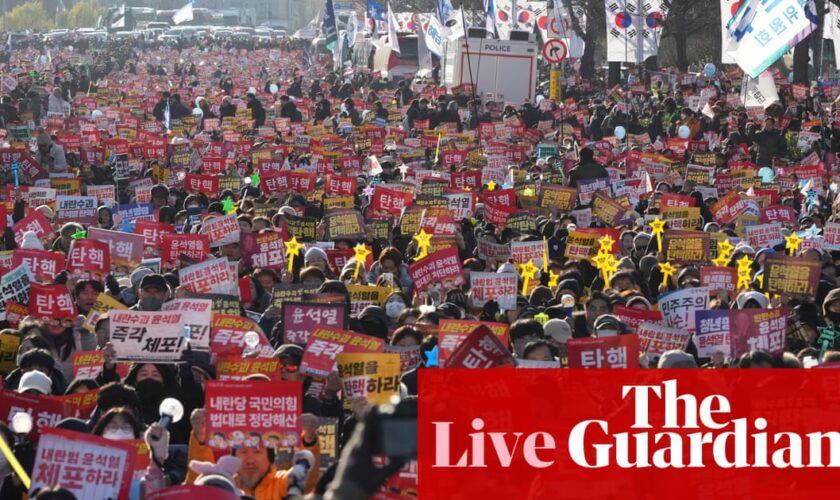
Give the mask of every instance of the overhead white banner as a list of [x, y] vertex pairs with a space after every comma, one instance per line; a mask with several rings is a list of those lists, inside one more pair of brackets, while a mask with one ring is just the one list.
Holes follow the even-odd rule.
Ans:
[[438, 57], [443, 57], [443, 47], [444, 39], [443, 37], [444, 29], [437, 17], [433, 15], [429, 17], [428, 24], [424, 37], [425, 43], [427, 48], [430, 52]]
[[809, 0], [801, 6], [800, 0], [750, 0], [749, 4], [740, 6], [737, 18], [732, 19], [728, 27], [727, 50], [744, 72], [755, 78], [776, 61], [792, 47], [816, 29], [818, 22], [813, 0]]

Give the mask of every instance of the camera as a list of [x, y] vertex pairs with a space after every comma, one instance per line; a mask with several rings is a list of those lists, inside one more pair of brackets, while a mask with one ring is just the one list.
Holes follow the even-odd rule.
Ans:
[[417, 455], [417, 398], [410, 396], [400, 400], [396, 405], [388, 404], [379, 406], [377, 418], [373, 421], [375, 427], [373, 449], [374, 454], [395, 458], [414, 459]]

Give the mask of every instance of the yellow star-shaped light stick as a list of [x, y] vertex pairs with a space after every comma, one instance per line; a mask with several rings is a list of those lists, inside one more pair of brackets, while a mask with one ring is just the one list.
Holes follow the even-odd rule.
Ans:
[[548, 286], [551, 288], [555, 288], [558, 284], [560, 276], [560, 275], [557, 274], [550, 270], [549, 271], [549, 281]]
[[662, 251], [662, 237], [664, 230], [665, 222], [663, 221], [657, 216], [650, 224], [653, 234], [657, 240], [657, 251], [660, 252]]
[[371, 254], [371, 252], [364, 244], [360, 243], [354, 247], [354, 256], [356, 263], [354, 274], [354, 280], [357, 280], [359, 273], [367, 258], [367, 256]]
[[547, 239], [544, 235], [543, 242], [543, 246], [542, 250], [543, 256], [543, 273], [549, 273], [548, 246]]
[[415, 261], [420, 260], [428, 255], [428, 249], [430, 248], [432, 235], [428, 234], [421, 228], [420, 233], [412, 237], [417, 241], [417, 245], [420, 252], [416, 258], [415, 256]]
[[610, 235], [605, 235], [597, 240], [600, 244], [599, 253], [604, 254], [608, 254], [612, 255], [613, 251], [612, 252], [615, 241]]
[[742, 258], [737, 261], [738, 269], [738, 275], [746, 274], [750, 274], [751, 273], [753, 261], [746, 254]]
[[670, 277], [676, 273], [676, 269], [669, 261], [664, 263], [660, 264], [660, 270], [663, 276], [662, 281], [662, 286], [667, 288]]
[[725, 267], [728, 265], [729, 261], [729, 257], [721, 254], [719, 254], [717, 258], [713, 259], [712, 262], [716, 267]]
[[288, 270], [290, 273], [293, 271], [294, 261], [295, 257], [299, 255], [303, 245], [296, 240], [296, 237], [294, 237], [289, 241], [283, 242], [286, 249], [286, 253], [288, 261]]
[[534, 264], [533, 260], [529, 260], [526, 264], [522, 265], [520, 269], [520, 275], [523, 280], [522, 291], [523, 295], [527, 292], [530, 280], [535, 278], [536, 272], [540, 269]]
[[727, 238], [722, 240], [718, 241], [718, 256], [722, 256], [729, 257], [734, 249], [735, 248]]
[[802, 240], [798, 236], [794, 231], [790, 235], [784, 238], [786, 243], [786, 248], [789, 252], [789, 255], [793, 256], [801, 245]]
[[489, 183], [488, 181], [487, 188], [490, 192], [491, 191], [495, 190], [496, 186], [496, 185], [495, 181], [490, 181]]

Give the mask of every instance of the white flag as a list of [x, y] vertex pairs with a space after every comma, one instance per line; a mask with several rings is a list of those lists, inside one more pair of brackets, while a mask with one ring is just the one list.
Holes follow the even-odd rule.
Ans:
[[840, 7], [828, 2], [828, 10], [825, 21], [825, 25], [823, 33], [824, 38], [832, 40], [834, 49], [835, 59], [835, 66], [840, 66]]
[[727, 47], [728, 37], [727, 26], [729, 22], [734, 16], [741, 3], [739, 0], [720, 0], [721, 16], [721, 36], [722, 44], [721, 48], [722, 54], [721, 62], [725, 64], [735, 64], [735, 58], [727, 52]]
[[388, 3], [387, 13], [388, 17], [387, 38], [387, 42], [393, 52], [400, 54], [399, 42], [396, 30], [397, 28], [397, 22], [393, 12], [391, 8], [390, 3]]
[[774, 80], [772, 74], [768, 71], [764, 71], [757, 79], [744, 76], [743, 88], [741, 98], [745, 107], [759, 107], [766, 108], [779, 100]]
[[666, 16], [668, 7], [663, 0], [651, 0], [643, 3], [638, 0], [605, 0], [606, 12], [607, 48], [609, 62], [623, 62], [642, 63], [647, 59], [658, 54], [658, 49], [663, 23]]
[[435, 55], [439, 57], [443, 57], [443, 27], [437, 17], [438, 16], [430, 16], [427, 29], [424, 36], [425, 44], [428, 50]]
[[349, 40], [349, 44], [351, 47], [355, 45], [357, 36], [359, 29], [359, 23], [356, 12], [354, 10], [350, 15], [347, 22], [347, 36]]
[[727, 50], [739, 66], [751, 77], [756, 78], [790, 49], [817, 28], [818, 21], [813, 0], [809, 0], [802, 6], [799, 0], [774, 0], [771, 6], [765, 6], [766, 0], [750, 0], [749, 5], [742, 4], [737, 17], [731, 20], [728, 27]]
[[173, 15], [172, 19], [173, 23], [177, 25], [186, 22], [193, 20], [193, 6], [191, 2], [180, 9]]
[[[432, 70], [432, 57], [425, 40], [422, 26], [419, 22], [415, 27], [417, 36], [418, 54], [418, 65], [419, 69], [426, 69], [430, 71]], [[437, 16], [431, 16], [435, 18]]]
[[464, 24], [464, 16], [462, 8], [459, 8], [456, 12], [456, 14], [450, 19], [454, 20], [454, 25], [448, 28], [447, 36], [447, 40], [454, 41], [460, 38], [464, 38], [466, 35], [466, 30]]
[[493, 1], [493, 11], [495, 27], [497, 31], [500, 40], [509, 40], [510, 36], [510, 32], [513, 28], [514, 20], [514, 4], [512, 0], [487, 0], [489, 1]]

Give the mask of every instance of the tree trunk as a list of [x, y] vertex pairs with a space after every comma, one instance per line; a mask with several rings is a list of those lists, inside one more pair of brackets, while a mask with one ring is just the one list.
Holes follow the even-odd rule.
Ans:
[[808, 36], [797, 44], [794, 49], [793, 58], [793, 63], [794, 83], [803, 83], [807, 84], [809, 81], [809, 44], [812, 36]]
[[621, 62], [609, 62], [608, 88], [611, 88], [621, 83]]
[[677, 31], [674, 35], [675, 44], [676, 48], [677, 66], [680, 71], [683, 72], [687, 71], [688, 67], [687, 44], [687, 39], [685, 35], [678, 32]]
[[585, 45], [584, 52], [581, 59], [581, 64], [580, 71], [583, 78], [591, 80], [595, 77], [595, 61], [594, 57], [595, 53], [595, 43], [594, 36], [589, 35], [590, 32], [595, 32], [594, 31], [587, 31], [587, 36], [585, 40]]
[[645, 60], [644, 69], [648, 71], [659, 71], [658, 60], [658, 56], [652, 56]]

